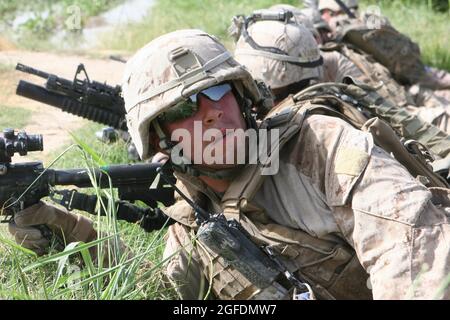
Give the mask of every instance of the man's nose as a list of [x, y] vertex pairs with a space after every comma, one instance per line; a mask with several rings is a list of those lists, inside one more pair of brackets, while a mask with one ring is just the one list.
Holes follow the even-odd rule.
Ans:
[[205, 126], [211, 126], [223, 116], [223, 110], [220, 108], [209, 107], [207, 111], [203, 120]]

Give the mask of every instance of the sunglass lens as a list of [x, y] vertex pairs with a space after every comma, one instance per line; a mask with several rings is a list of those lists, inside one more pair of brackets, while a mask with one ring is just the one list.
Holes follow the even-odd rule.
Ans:
[[195, 103], [197, 103], [197, 96], [200, 94], [204, 95], [209, 99], [213, 101], [218, 101], [226, 94], [232, 90], [232, 88], [230, 84], [222, 84], [220, 85], [219, 85], [207, 88], [198, 93], [194, 95], [190, 96], [190, 100]]

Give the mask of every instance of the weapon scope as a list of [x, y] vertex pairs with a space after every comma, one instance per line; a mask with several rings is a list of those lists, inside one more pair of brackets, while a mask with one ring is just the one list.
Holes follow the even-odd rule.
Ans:
[[16, 153], [22, 156], [27, 155], [28, 152], [37, 151], [43, 151], [43, 139], [42, 135], [38, 134], [34, 135], [29, 135], [24, 131], [20, 131], [16, 135], [14, 129], [8, 128], [3, 130], [3, 137], [0, 137], [0, 163], [11, 163], [11, 157]]

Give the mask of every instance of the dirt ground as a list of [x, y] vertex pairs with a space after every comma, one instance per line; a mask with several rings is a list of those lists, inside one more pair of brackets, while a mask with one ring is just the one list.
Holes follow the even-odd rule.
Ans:
[[[24, 80], [38, 84], [43, 85], [46, 80], [15, 70], [0, 73], [0, 104], [9, 106], [25, 108], [34, 111], [31, 120], [23, 129], [30, 133], [39, 133], [44, 135], [44, 152], [39, 154], [38, 159], [46, 159], [49, 153], [59, 148], [70, 141], [69, 133], [83, 126], [88, 120], [63, 112], [56, 108], [16, 95], [15, 91], [19, 80]], [[91, 80], [106, 82], [111, 85], [120, 84], [123, 71], [124, 64], [107, 58], [103, 59], [98, 59], [82, 56], [41, 52], [33, 52], [10, 50], [4, 50], [0, 50], [0, 65], [8, 65], [13, 69], [18, 62], [64, 78], [72, 80], [78, 64], [83, 63]], [[29, 161], [30, 158], [16, 156], [13, 161]]]

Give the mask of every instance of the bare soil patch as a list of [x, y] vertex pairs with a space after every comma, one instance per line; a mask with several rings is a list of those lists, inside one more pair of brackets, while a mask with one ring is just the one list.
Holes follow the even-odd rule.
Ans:
[[[34, 112], [30, 122], [24, 129], [29, 133], [39, 133], [44, 135], [44, 152], [28, 157], [15, 157], [13, 161], [27, 161], [34, 158], [45, 159], [52, 152], [70, 141], [69, 133], [83, 126], [88, 120], [63, 112], [56, 108], [16, 95], [15, 91], [19, 80], [25, 80], [42, 85], [46, 83], [44, 79], [14, 70], [5, 70], [0, 73], [0, 104], [16, 107], [21, 107]], [[106, 82], [112, 86], [120, 83], [125, 64], [108, 59], [98, 59], [84, 56], [60, 54], [41, 52], [15, 51], [0, 51], [0, 64], [13, 67], [19, 62], [50, 73], [72, 80], [77, 66], [80, 62], [84, 64], [91, 80]]]

